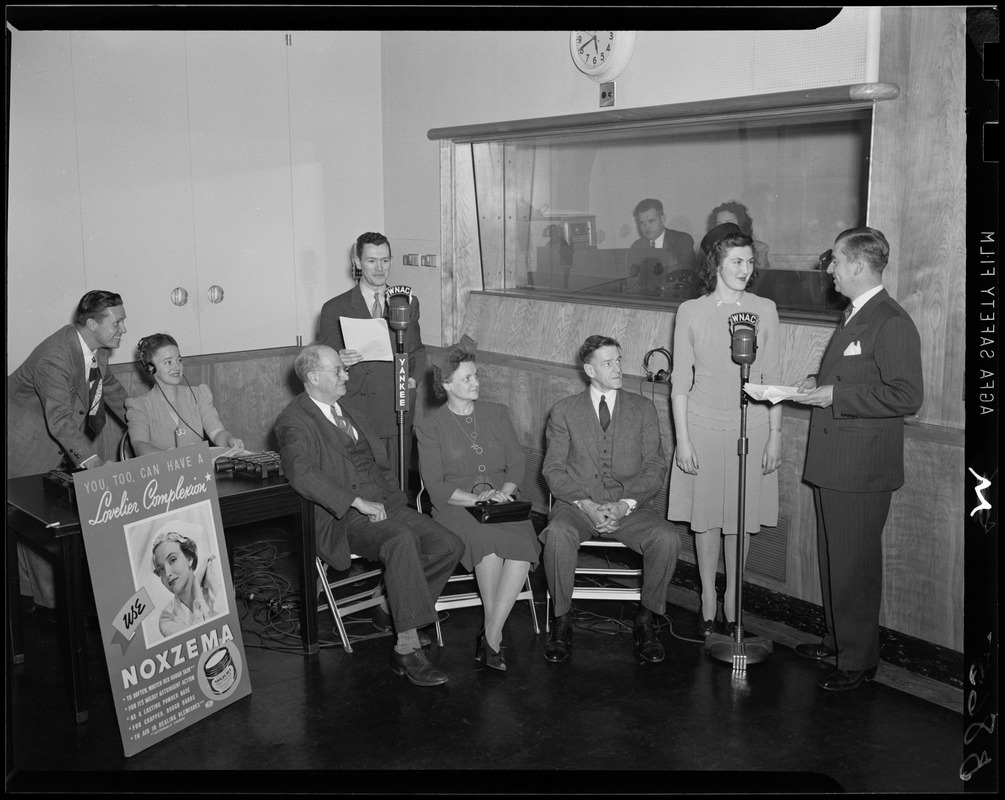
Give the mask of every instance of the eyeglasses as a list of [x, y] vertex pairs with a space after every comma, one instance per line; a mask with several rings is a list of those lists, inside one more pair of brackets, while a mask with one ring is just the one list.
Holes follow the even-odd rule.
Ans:
[[311, 372], [333, 372], [337, 375], [342, 374], [348, 377], [349, 371], [348, 367], [341, 366], [341, 367], [333, 369], [316, 369]]

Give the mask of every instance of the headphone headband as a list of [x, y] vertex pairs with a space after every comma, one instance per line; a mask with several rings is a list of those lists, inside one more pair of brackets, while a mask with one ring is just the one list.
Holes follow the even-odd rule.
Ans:
[[[655, 382], [669, 382], [672, 368], [672, 356], [666, 348], [660, 347], [649, 350], [644, 357], [643, 366], [647, 376], [647, 380]], [[648, 364], [652, 356], [657, 353], [662, 355], [666, 361], [666, 369], [658, 370], [654, 375]]]

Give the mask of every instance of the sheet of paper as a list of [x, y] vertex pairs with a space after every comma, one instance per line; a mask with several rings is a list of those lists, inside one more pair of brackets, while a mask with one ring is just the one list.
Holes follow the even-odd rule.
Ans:
[[394, 361], [388, 331], [387, 321], [383, 318], [371, 319], [360, 319], [344, 317], [339, 317], [346, 349], [359, 351], [362, 355], [362, 361]]
[[796, 387], [790, 386], [780, 386], [752, 384], [748, 383], [743, 386], [748, 395], [754, 399], [760, 401], [766, 400], [774, 404], [784, 400], [797, 399], [805, 396], [805, 393], [800, 393]]

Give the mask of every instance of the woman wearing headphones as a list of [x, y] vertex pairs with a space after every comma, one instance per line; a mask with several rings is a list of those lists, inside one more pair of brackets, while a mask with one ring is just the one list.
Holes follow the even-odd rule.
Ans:
[[[140, 339], [137, 346], [142, 372], [153, 380], [153, 388], [145, 395], [127, 398], [126, 407], [129, 438], [134, 452], [139, 456], [205, 440], [217, 446], [243, 449], [244, 443], [225, 429], [214, 406], [210, 389], [204, 383], [193, 388], [184, 378], [182, 360], [176, 340], [168, 334], [158, 333]], [[184, 380], [185, 388], [180, 387]]]

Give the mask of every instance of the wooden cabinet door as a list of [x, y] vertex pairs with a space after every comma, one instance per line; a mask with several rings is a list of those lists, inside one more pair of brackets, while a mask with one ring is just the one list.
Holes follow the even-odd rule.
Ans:
[[112, 359], [119, 362], [136, 360], [135, 345], [141, 336], [166, 331], [177, 338], [182, 353], [194, 354], [203, 351], [197, 303], [173, 304], [171, 291], [180, 286], [192, 294], [197, 283], [191, 172], [188, 139], [189, 120], [186, 81], [185, 36], [183, 32], [85, 31], [72, 33], [74, 105], [77, 162], [80, 186], [80, 216], [86, 289], [105, 289], [122, 294], [129, 330]]
[[[223, 352], [296, 345], [296, 295], [293, 270], [293, 210], [285, 34], [277, 32], [206, 32], [187, 32], [188, 93], [195, 250], [198, 279], [195, 300], [198, 306], [203, 353]], [[209, 295], [214, 286], [222, 290], [222, 300], [214, 303]]]
[[7, 374], [13, 371], [44, 337], [69, 322], [74, 308], [85, 289], [83, 247], [81, 233], [69, 32], [11, 31], [9, 102], [7, 248]]

